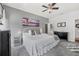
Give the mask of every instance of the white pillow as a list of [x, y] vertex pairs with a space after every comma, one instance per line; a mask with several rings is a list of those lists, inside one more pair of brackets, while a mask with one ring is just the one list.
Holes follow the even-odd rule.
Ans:
[[28, 34], [32, 35], [32, 31], [30, 30], [29, 29]]
[[33, 38], [31, 37], [33, 36], [28, 33], [23, 33], [23, 40], [27, 40]]
[[40, 32], [42, 35], [43, 31], [42, 28], [40, 28]]
[[29, 33], [23, 33], [23, 41], [30, 40], [36, 40], [38, 38], [34, 35], [30, 35]]

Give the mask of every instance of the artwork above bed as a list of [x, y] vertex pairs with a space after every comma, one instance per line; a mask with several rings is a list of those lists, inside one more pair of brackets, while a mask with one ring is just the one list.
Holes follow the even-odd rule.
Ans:
[[39, 20], [34, 20], [29, 18], [23, 17], [21, 21], [23, 26], [34, 27], [39, 27]]

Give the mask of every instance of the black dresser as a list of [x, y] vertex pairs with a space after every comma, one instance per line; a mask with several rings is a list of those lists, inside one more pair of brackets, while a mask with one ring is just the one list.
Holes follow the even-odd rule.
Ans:
[[10, 39], [10, 31], [0, 31], [0, 56], [10, 56], [11, 55], [10, 50], [11, 52], [10, 44], [11, 46]]

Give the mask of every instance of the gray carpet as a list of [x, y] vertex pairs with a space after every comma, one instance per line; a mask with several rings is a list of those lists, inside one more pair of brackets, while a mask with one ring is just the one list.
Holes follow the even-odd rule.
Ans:
[[70, 42], [62, 41], [58, 44], [58, 45], [49, 51], [48, 53], [44, 54], [44, 56], [79, 56], [79, 53], [70, 51], [70, 50], [66, 48], [69, 43], [70, 45]]
[[[57, 46], [53, 48], [45, 54], [42, 56], [79, 56], [79, 52], [73, 52], [71, 51], [67, 48], [65, 47], [69, 46], [67, 45], [73, 42], [61, 41], [60, 42]], [[13, 55], [16, 56], [29, 56], [29, 55], [24, 46], [22, 47], [17, 50], [18, 51], [15, 55], [15, 50], [14, 53]], [[77, 43], [72, 43], [75, 44]]]

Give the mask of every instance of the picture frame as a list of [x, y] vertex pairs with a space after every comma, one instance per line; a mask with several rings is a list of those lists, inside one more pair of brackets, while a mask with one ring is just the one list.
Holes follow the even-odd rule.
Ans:
[[40, 26], [40, 22], [41, 21], [32, 19], [24, 17], [23, 17], [21, 21], [22, 25], [22, 26], [33, 27], [39, 27]]
[[66, 22], [59, 22], [61, 23], [57, 23], [57, 27], [66, 27]]
[[79, 24], [76, 24], [76, 28], [79, 28]]
[[62, 22], [62, 27], [66, 27], [66, 22]]
[[57, 23], [57, 27], [61, 27], [61, 23]]

